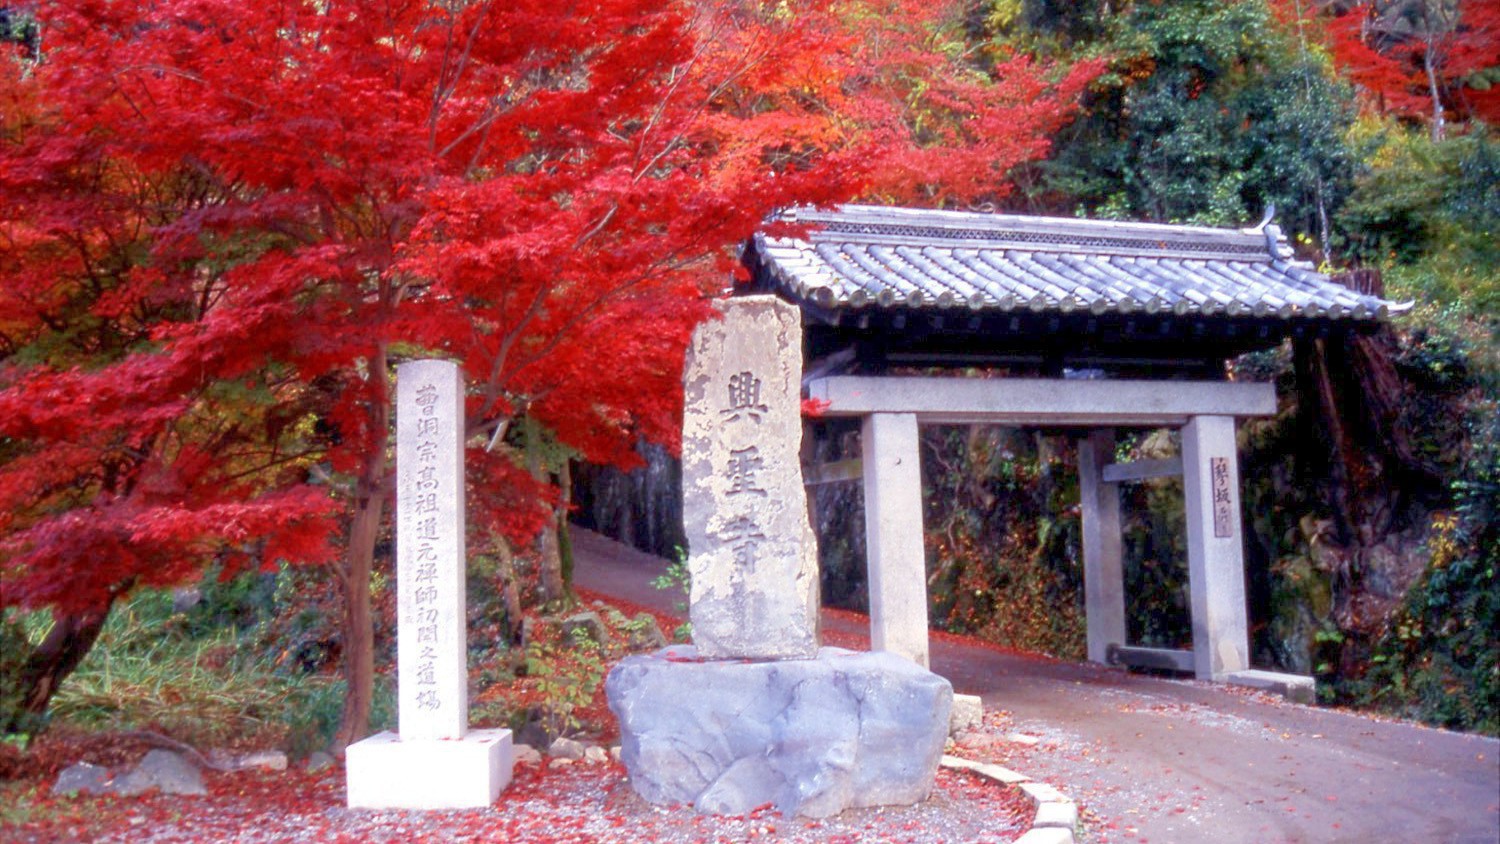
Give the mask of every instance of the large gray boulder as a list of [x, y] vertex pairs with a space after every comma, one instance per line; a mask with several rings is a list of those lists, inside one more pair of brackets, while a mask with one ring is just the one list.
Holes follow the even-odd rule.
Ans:
[[953, 692], [947, 680], [888, 652], [858, 653], [823, 647], [816, 659], [752, 662], [740, 660], [700, 660], [692, 646], [675, 646], [653, 654], [627, 657], [610, 672], [606, 682], [607, 697], [621, 727], [621, 757], [636, 793], [656, 804], [692, 803], [699, 812], [738, 815], [770, 802], [786, 815], [826, 817], [850, 808], [917, 803], [930, 793], [947, 734]]

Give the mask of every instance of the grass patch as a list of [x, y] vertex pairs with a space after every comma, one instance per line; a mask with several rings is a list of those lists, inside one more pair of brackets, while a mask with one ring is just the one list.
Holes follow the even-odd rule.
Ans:
[[[92, 651], [60, 687], [50, 706], [49, 723], [90, 732], [154, 730], [201, 748], [283, 747], [294, 753], [305, 753], [323, 746], [330, 737], [342, 703], [343, 684], [336, 676], [279, 667], [268, 657], [256, 627], [229, 622], [205, 623], [201, 612], [175, 610], [170, 591], [142, 590], [116, 607]], [[46, 613], [20, 620], [33, 645], [47, 632]]]

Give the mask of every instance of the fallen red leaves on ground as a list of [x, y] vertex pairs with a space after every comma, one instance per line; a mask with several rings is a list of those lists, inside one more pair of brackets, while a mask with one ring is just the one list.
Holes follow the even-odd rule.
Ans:
[[[624, 769], [616, 763], [517, 765], [513, 780], [494, 805], [482, 810], [427, 812], [348, 810], [345, 806], [343, 769], [204, 773], [209, 794], [201, 797], [152, 794], [131, 798], [107, 796], [52, 797], [48, 792], [60, 769], [81, 759], [120, 769], [144, 755], [149, 743], [105, 734], [88, 734], [56, 730], [46, 735], [26, 753], [0, 753], [0, 776], [11, 811], [0, 815], [0, 840], [11, 842], [271, 842], [301, 841], [316, 842], [518, 841], [531, 842], [736, 842], [756, 840], [791, 842], [1011, 842], [1028, 828], [1034, 809], [1023, 793], [967, 773], [939, 770], [932, 798], [916, 806], [853, 810], [828, 819], [785, 818], [768, 806], [740, 816], [701, 816], [687, 807], [659, 807], [644, 802], [631, 791]], [[580, 716], [597, 741], [615, 736], [615, 723], [601, 691]], [[680, 617], [580, 589], [583, 602], [604, 601], [628, 615], [648, 612], [665, 631], [676, 627]], [[825, 644], [857, 650], [869, 649], [867, 634], [824, 629]], [[999, 741], [989, 745], [974, 734], [968, 754], [1000, 762]], [[1006, 728], [1004, 713], [989, 713], [982, 734]], [[839, 620], [868, 626], [865, 615], [834, 610]]]
[[493, 806], [476, 810], [424, 812], [344, 809], [344, 775], [340, 767], [320, 771], [206, 773], [208, 795], [200, 797], [150, 794], [134, 798], [106, 796], [52, 797], [47, 794], [52, 777], [11, 784], [15, 805], [27, 804], [26, 818], [16, 823], [0, 822], [0, 839], [17, 842], [284, 842], [388, 842], [513, 841], [536, 842], [705, 842], [758, 840], [796, 842], [888, 842], [1011, 841], [1027, 827], [1032, 809], [1021, 793], [963, 773], [940, 771], [933, 797], [918, 806], [855, 810], [824, 820], [783, 817], [768, 806], [739, 816], [701, 816], [687, 807], [659, 807], [645, 803], [630, 790], [623, 768], [614, 763], [558, 765], [517, 765], [513, 781]]

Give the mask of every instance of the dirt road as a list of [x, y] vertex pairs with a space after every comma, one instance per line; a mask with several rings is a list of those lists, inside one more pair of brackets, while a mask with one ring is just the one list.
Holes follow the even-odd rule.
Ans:
[[[987, 709], [1010, 711], [1018, 733], [1040, 740], [1011, 766], [1056, 786], [1082, 804], [1090, 820], [1083, 841], [1232, 844], [1414, 842], [1437, 844], [1495, 844], [1500, 841], [1500, 741], [1288, 703], [1269, 696], [1196, 681], [1165, 680], [1013, 653], [943, 637], [932, 641], [932, 669], [952, 682], [957, 692], [982, 695]], [[584, 531], [575, 531], [575, 580], [579, 586], [670, 612], [675, 596], [649, 586], [665, 562]], [[843, 615], [825, 617], [826, 628], [847, 631], [851, 622]]]

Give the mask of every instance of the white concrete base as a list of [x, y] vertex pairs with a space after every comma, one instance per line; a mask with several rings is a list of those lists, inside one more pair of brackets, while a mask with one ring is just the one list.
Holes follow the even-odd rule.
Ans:
[[511, 778], [513, 764], [512, 735], [509, 729], [471, 730], [462, 739], [401, 741], [395, 733], [386, 731], [349, 746], [346, 750], [347, 807], [352, 808], [391, 809], [447, 809], [490, 807]]
[[1233, 684], [1251, 687], [1278, 694], [1294, 702], [1312, 704], [1316, 702], [1316, 686], [1315, 679], [1309, 676], [1289, 674], [1256, 669], [1229, 673], [1224, 677], [1224, 681]]

